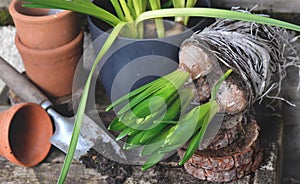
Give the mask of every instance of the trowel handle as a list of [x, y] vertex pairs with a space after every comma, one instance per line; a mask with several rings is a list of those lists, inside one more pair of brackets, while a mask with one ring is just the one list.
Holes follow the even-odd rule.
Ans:
[[0, 56], [0, 80], [1, 78], [11, 90], [12, 90], [20, 97], [24, 100], [28, 102], [34, 102], [32, 103], [42, 104], [45, 100], [49, 99], [35, 86], [24, 76], [22, 75], [5, 60]]

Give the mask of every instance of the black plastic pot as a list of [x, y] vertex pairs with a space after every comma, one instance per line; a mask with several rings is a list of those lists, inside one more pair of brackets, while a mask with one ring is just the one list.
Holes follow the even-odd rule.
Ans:
[[[117, 38], [106, 55], [101, 62], [99, 77], [107, 93], [111, 98], [112, 101], [126, 94], [134, 89], [155, 79], [159, 76], [162, 76], [175, 70], [178, 65], [178, 54], [181, 43], [187, 38], [191, 36], [194, 31], [201, 30], [212, 22], [210, 19], [202, 18], [198, 18], [190, 21], [196, 23], [189, 29], [186, 28], [182, 33], [163, 38], [143, 39], [134, 39], [121, 37]], [[90, 17], [88, 19], [90, 32], [92, 37], [95, 53], [98, 53], [109, 34], [98, 27], [106, 27], [103, 23], [99, 23], [97, 19]], [[210, 7], [210, 0], [204, 0], [200, 6], [205, 7]], [[171, 21], [166, 21], [165, 24], [171, 26], [175, 23]]]

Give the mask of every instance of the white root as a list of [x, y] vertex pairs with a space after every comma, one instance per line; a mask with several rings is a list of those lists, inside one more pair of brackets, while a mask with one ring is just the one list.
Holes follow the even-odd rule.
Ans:
[[[281, 84], [286, 75], [286, 69], [291, 66], [300, 68], [300, 61], [294, 45], [292, 44], [299, 37], [291, 39], [291, 34], [284, 29], [260, 24], [222, 19], [218, 19], [216, 22], [202, 31], [194, 34], [182, 44], [180, 55], [180, 65], [185, 66], [187, 71], [192, 71], [193, 80], [205, 76], [209, 76], [208, 72], [213, 72], [211, 68], [216, 68], [215, 60], [210, 58], [217, 58], [217, 63], [223, 71], [227, 68], [232, 68], [238, 76], [234, 80], [241, 78], [245, 86], [243, 90], [247, 90], [250, 95], [248, 100], [247, 95], [243, 94], [242, 100], [247, 100], [250, 106], [257, 100], [262, 100], [264, 97], [282, 100], [292, 105], [293, 104], [279, 96], [281, 89]], [[226, 93], [220, 93], [219, 99], [226, 97]], [[203, 56], [209, 56], [210, 59], [205, 61]], [[200, 48], [197, 54], [196, 47]], [[189, 60], [192, 58], [192, 62]]]

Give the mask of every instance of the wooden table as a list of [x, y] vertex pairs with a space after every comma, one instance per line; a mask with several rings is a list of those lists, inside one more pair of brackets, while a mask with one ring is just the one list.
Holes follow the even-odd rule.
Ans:
[[[256, 112], [263, 112], [263, 114], [257, 114], [257, 119], [261, 127], [261, 143], [264, 154], [263, 162], [259, 170], [252, 174], [247, 176], [240, 180], [233, 182], [238, 184], [249, 183], [253, 181], [257, 183], [274, 183], [279, 180], [280, 174], [280, 167], [282, 130], [282, 118], [276, 113], [269, 110], [263, 109]], [[53, 147], [48, 156], [41, 164], [32, 168], [21, 167], [10, 163], [4, 158], [0, 157], [0, 163], [1, 167], [0, 172], [0, 183], [18, 183], [22, 184], [29, 183], [56, 183], [57, 180], [64, 161], [65, 154]], [[139, 166], [132, 166], [132, 173], [130, 177], [128, 177], [125, 183], [129, 184], [134, 183], [172, 183], [210, 183], [208, 182], [203, 182], [191, 176], [181, 167], [173, 160], [171, 161], [163, 161], [158, 165], [144, 172], [141, 171]], [[106, 180], [108, 176], [102, 175], [94, 169], [89, 169], [79, 162], [74, 160], [69, 172], [66, 182], [71, 184], [78, 183], [88, 184], [89, 183], [95, 183], [103, 184], [108, 183]], [[2, 103], [5, 103], [6, 89], [2, 94]]]
[[[263, 184], [280, 182], [282, 150], [283, 117], [281, 115], [280, 110], [273, 112], [269, 110], [260, 110], [256, 112], [263, 112], [263, 114], [257, 114], [257, 118], [261, 128], [261, 143], [264, 154], [263, 161], [259, 169], [254, 173], [232, 183], [244, 184], [253, 183], [261, 183]], [[20, 184], [31, 183], [56, 183], [60, 172], [65, 155], [55, 148], [52, 148], [47, 158], [39, 165], [32, 168], [20, 167], [12, 164], [0, 156], [0, 183], [16, 183]], [[170, 162], [163, 161], [159, 165], [143, 173], [138, 166], [133, 166], [131, 176], [127, 178], [125, 183], [129, 184], [136, 183], [193, 183], [204, 183], [188, 174], [182, 167], [177, 166], [177, 162]], [[94, 183], [105, 184], [108, 176], [102, 175], [93, 169], [88, 169], [84, 167], [84, 165], [74, 160], [66, 181], [66, 183], [74, 184], [81, 183], [85, 184]], [[300, 13], [300, 0], [263, 0], [259, 2], [263, 2], [259, 8], [262, 10], [271, 10], [277, 12], [295, 12]], [[216, 6], [229, 7], [239, 5], [243, 7], [252, 7], [257, 1], [240, 0], [236, 1], [226, 0], [212, 0], [212, 3]], [[7, 105], [7, 89], [0, 89], [0, 105]]]

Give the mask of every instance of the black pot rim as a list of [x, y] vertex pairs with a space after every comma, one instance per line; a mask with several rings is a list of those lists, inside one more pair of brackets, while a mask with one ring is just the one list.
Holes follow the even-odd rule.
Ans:
[[[185, 28], [185, 30], [179, 34], [185, 34], [190, 31], [195, 32], [198, 26], [199, 28], [201, 24], [205, 23], [208, 19], [209, 18], [204, 17], [200, 17], [201, 20], [197, 23], [191, 27], [190, 28], [183, 26], [181, 26]], [[129, 41], [144, 40], [155, 40], [166, 39], [164, 38], [170, 39], [174, 38], [178, 36], [178, 34], [174, 35], [161, 38], [146, 38], [138, 39], [140, 38], [135, 38], [119, 37], [119, 39], [121, 39], [125, 41]], [[97, 19], [93, 17], [88, 15], [88, 20], [89, 24], [91, 24], [96, 27], [103, 32], [103, 34], [107, 36], [108, 37], [110, 33], [109, 33], [106, 31], [104, 31], [94, 23], [93, 19]], [[205, 2], [208, 8], [211, 7], [211, 3], [210, 0], [200, 0]], [[163, 20], [169, 22], [173, 22], [175, 21], [167, 20]]]

